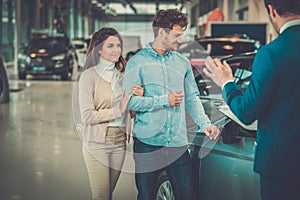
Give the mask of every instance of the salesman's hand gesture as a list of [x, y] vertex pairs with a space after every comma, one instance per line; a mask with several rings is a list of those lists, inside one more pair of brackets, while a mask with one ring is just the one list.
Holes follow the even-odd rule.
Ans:
[[232, 71], [229, 65], [225, 62], [221, 63], [222, 62], [218, 59], [213, 59], [210, 57], [208, 57], [205, 62], [206, 67], [203, 70], [206, 75], [210, 78], [220, 87], [221, 87], [228, 81], [233, 80], [233, 76]]

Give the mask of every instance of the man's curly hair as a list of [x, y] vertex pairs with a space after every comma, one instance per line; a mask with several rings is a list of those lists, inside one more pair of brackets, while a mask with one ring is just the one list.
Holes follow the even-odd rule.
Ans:
[[166, 32], [168, 32], [172, 29], [174, 25], [178, 25], [186, 29], [188, 22], [187, 16], [176, 9], [168, 9], [166, 10], [159, 10], [156, 14], [153, 20], [152, 25], [155, 37], [158, 35], [158, 30], [161, 28], [165, 29]]
[[267, 6], [270, 5], [272, 5], [277, 11], [280, 16], [284, 17], [292, 15], [300, 15], [300, 0], [264, 0], [266, 8], [267, 8], [269, 14], [270, 12]]

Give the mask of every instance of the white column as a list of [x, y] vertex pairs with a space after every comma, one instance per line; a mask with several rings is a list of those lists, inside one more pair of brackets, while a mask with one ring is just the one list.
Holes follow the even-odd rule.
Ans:
[[223, 3], [223, 8], [220, 8], [223, 10], [224, 16], [224, 21], [228, 21], [229, 17], [228, 8], [228, 0], [224, 0]]
[[21, 7], [21, 0], [16, 0], [15, 20], [15, 24], [14, 39], [14, 47], [15, 45], [14, 52], [14, 69], [13, 73], [16, 74], [18, 73], [17, 67], [17, 63], [19, 50], [19, 44], [21, 40]]
[[70, 0], [70, 6], [69, 10], [70, 8], [69, 17], [69, 25], [68, 29], [70, 30], [70, 34], [69, 36], [71, 39], [74, 38], [74, 30], [75, 32], [74, 27], [74, 0]]
[[248, 17], [249, 21], [260, 22], [268, 22], [269, 20], [268, 16], [267, 11], [264, 4], [264, 0], [252, 0], [248, 2], [250, 3], [249, 4]]

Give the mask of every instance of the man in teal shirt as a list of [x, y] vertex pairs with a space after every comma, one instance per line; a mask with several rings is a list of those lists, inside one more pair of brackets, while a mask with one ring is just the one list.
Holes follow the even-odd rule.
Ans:
[[136, 170], [136, 182], [139, 200], [152, 200], [156, 198], [154, 197], [157, 178], [162, 169], [166, 170], [171, 181], [174, 191], [175, 199], [181, 199], [190, 200], [194, 199], [194, 193], [192, 183], [192, 172], [191, 159], [187, 150], [187, 144], [188, 146], [185, 112], [186, 109], [200, 129], [203, 132], [212, 139], [217, 139], [220, 133], [219, 129], [211, 123], [209, 119], [205, 113], [199, 97], [199, 92], [197, 88], [189, 60], [176, 51], [180, 42], [182, 42], [182, 34], [188, 23], [186, 15], [174, 9], [168, 10], [161, 10], [157, 12], [152, 25], [155, 36], [153, 43], [150, 43], [129, 60], [127, 64], [124, 78], [123, 87], [126, 92], [129, 92], [134, 85], [139, 85], [144, 87], [144, 95], [140, 96], [132, 95], [127, 109], [137, 111], [136, 117], [133, 130], [134, 138], [134, 155]]

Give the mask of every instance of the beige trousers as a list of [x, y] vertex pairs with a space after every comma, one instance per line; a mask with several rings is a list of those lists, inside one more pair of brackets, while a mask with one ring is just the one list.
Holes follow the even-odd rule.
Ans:
[[126, 137], [125, 133], [121, 131], [118, 127], [108, 127], [106, 139], [106, 143], [94, 143], [87, 146], [83, 145], [82, 152], [83, 150], [83, 155], [87, 168], [92, 195], [93, 200], [111, 200], [113, 192], [120, 174], [124, 161], [125, 156], [126, 144]]

